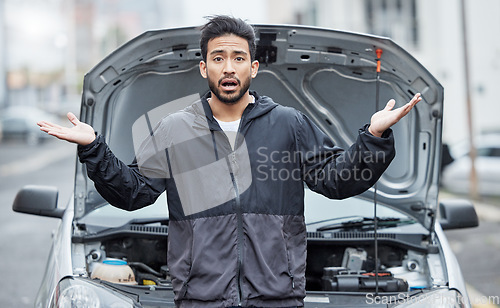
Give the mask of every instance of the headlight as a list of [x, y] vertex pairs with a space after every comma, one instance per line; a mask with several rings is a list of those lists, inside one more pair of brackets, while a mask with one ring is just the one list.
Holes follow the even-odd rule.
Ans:
[[112, 291], [100, 285], [78, 278], [68, 277], [63, 279], [59, 282], [51, 299], [49, 307], [52, 308], [108, 308], [130, 308], [134, 307], [133, 303], [131, 299], [120, 294]]
[[424, 293], [420, 295], [404, 298], [397, 302], [402, 304], [396, 306], [399, 308], [407, 307], [416, 308], [426, 308], [430, 307], [437, 308], [459, 308], [466, 307], [465, 299], [463, 297], [457, 290], [442, 289], [438, 290]]

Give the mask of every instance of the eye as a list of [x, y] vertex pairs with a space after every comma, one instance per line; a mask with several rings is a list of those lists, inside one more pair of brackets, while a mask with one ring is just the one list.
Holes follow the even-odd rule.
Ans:
[[219, 56], [218, 56], [214, 58], [213, 61], [218, 62], [224, 61], [223, 60], [223, 58]]
[[239, 61], [244, 61], [244, 58], [242, 57], [236, 57], [235, 60], [241, 62]]

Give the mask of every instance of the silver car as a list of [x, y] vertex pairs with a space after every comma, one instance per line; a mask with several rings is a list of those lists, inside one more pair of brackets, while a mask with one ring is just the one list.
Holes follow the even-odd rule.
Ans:
[[40, 131], [34, 124], [42, 118], [55, 123], [59, 123], [60, 121], [55, 115], [38, 108], [31, 106], [19, 106], [15, 105], [0, 110], [0, 141], [16, 139], [24, 140], [28, 145], [36, 145], [52, 137], [51, 136]]
[[[489, 133], [480, 135], [475, 137], [476, 149], [475, 168], [477, 179], [477, 187], [479, 195], [488, 196], [500, 196], [500, 133]], [[443, 172], [442, 183], [444, 188], [454, 193], [465, 194], [469, 192], [470, 186], [470, 179], [471, 163], [469, 155], [469, 149], [468, 142], [456, 143], [451, 149], [453, 161], [444, 168]]]
[[[443, 99], [443, 88], [435, 78], [407, 52], [387, 38], [302, 26], [255, 25], [258, 39], [257, 58], [261, 62], [259, 75], [250, 88], [273, 98], [276, 102], [296, 108], [306, 114], [340, 146], [347, 147], [355, 140], [358, 128], [370, 120], [370, 116], [381, 107], [376, 104], [394, 98], [399, 106], [419, 91], [424, 98], [410, 114], [393, 127], [396, 141], [396, 157], [377, 185], [359, 196], [343, 200], [330, 200], [306, 190], [306, 216], [308, 244], [305, 307], [471, 307], [459, 265], [447, 242], [443, 229], [474, 227], [479, 223], [473, 205], [465, 200], [438, 201]], [[153, 205], [130, 213], [110, 206], [97, 192], [86, 174], [85, 165], [76, 164], [74, 197], [64, 210], [57, 207], [57, 189], [52, 187], [27, 186], [18, 193], [13, 205], [14, 211], [62, 219], [54, 235], [45, 275], [36, 300], [36, 307], [172, 307], [174, 303], [167, 261], [168, 215], [165, 194]], [[85, 76], [80, 118], [105, 137], [112, 151], [124, 162], [133, 162], [134, 143], [143, 136], [135, 130], [140, 123], [152, 125], [169, 111], [173, 111], [208, 91], [206, 81], [199, 76], [198, 64], [202, 57], [199, 47], [199, 29], [191, 27], [146, 32], [121, 47], [97, 65]], [[381, 73], [375, 72], [380, 55]]]

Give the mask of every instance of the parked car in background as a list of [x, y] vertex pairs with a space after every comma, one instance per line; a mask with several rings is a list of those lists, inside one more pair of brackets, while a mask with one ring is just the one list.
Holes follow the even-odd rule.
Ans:
[[[435, 78], [407, 52], [387, 38], [302, 26], [257, 25], [257, 59], [261, 62], [259, 76], [252, 82], [251, 89], [273, 98], [276, 102], [296, 108], [308, 116], [340, 146], [348, 147], [357, 136], [358, 130], [380, 106], [376, 107], [376, 49], [383, 49], [380, 79], [380, 101], [385, 102], [394, 97], [400, 106], [420, 91], [423, 99], [408, 116], [395, 125], [396, 157], [377, 185], [359, 196], [342, 200], [331, 200], [305, 189], [305, 215], [307, 230], [306, 307], [471, 307], [459, 265], [447, 241], [443, 229], [474, 227], [479, 223], [473, 205], [465, 200], [444, 200], [438, 203], [443, 99], [443, 88]], [[174, 307], [173, 294], [167, 259], [169, 228], [169, 215], [164, 194], [151, 206], [132, 212], [123, 211], [108, 204], [97, 192], [83, 165], [76, 161], [74, 196], [64, 210], [57, 207], [57, 187], [26, 186], [18, 194], [13, 205], [14, 211], [62, 219], [59, 228], [55, 231], [45, 274], [36, 301], [36, 307]], [[163, 111], [182, 108], [187, 98], [197, 99], [208, 90], [207, 82], [199, 76], [199, 30], [193, 27], [146, 32], [119, 48], [85, 75], [80, 120], [88, 123], [103, 136], [116, 156], [126, 162], [133, 162], [135, 138], [148, 136], [147, 129], [165, 115]], [[146, 134], [137, 133], [136, 127], [146, 128]]]
[[10, 106], [0, 111], [0, 128], [1, 136], [0, 140], [9, 140], [16, 139], [23, 140], [27, 143], [33, 145], [39, 144], [39, 143], [52, 137], [40, 131], [38, 126], [35, 124], [41, 119], [47, 119], [56, 123], [60, 122], [55, 115], [38, 108], [30, 106]]
[[[475, 138], [476, 148], [477, 153], [475, 163], [475, 168], [476, 172], [478, 193], [485, 196], [500, 196], [500, 133], [481, 134]], [[469, 146], [467, 142], [462, 142], [450, 148], [451, 154], [453, 158], [453, 162], [446, 166], [443, 171], [442, 182], [443, 188], [455, 193], [466, 194], [470, 191], [470, 182], [471, 162], [469, 154]]]

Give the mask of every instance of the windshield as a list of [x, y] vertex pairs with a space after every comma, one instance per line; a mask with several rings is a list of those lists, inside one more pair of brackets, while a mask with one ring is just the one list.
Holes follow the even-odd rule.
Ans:
[[[307, 231], [315, 231], [319, 228], [334, 223], [340, 223], [344, 221], [358, 220], [364, 217], [373, 218], [374, 208], [373, 200], [368, 200], [357, 197], [353, 197], [342, 200], [332, 200], [306, 189], [305, 194], [305, 215]], [[407, 215], [395, 210], [381, 204], [377, 204], [377, 216], [380, 218], [387, 218], [405, 220], [409, 218]]]
[[154, 204], [135, 211], [126, 211], [107, 204], [94, 210], [77, 221], [80, 223], [91, 225], [95, 225], [112, 228], [121, 226], [133, 220], [163, 219], [168, 217], [168, 212], [166, 200], [166, 192], [160, 195]]
[[[319, 227], [366, 217], [373, 217], [373, 201], [355, 197], [342, 200], [335, 200], [329, 199], [308, 189], [305, 189], [305, 220], [307, 225], [308, 231], [314, 231]], [[119, 209], [108, 204], [98, 208], [80, 219], [79, 222], [91, 225], [96, 225], [106, 227], [119, 227], [133, 220], [140, 220], [168, 218], [168, 210], [166, 200], [166, 195], [164, 192], [156, 201], [153, 205], [131, 212]], [[377, 208], [377, 217], [382, 218], [400, 219], [402, 220], [409, 219], [405, 214], [378, 203]]]

